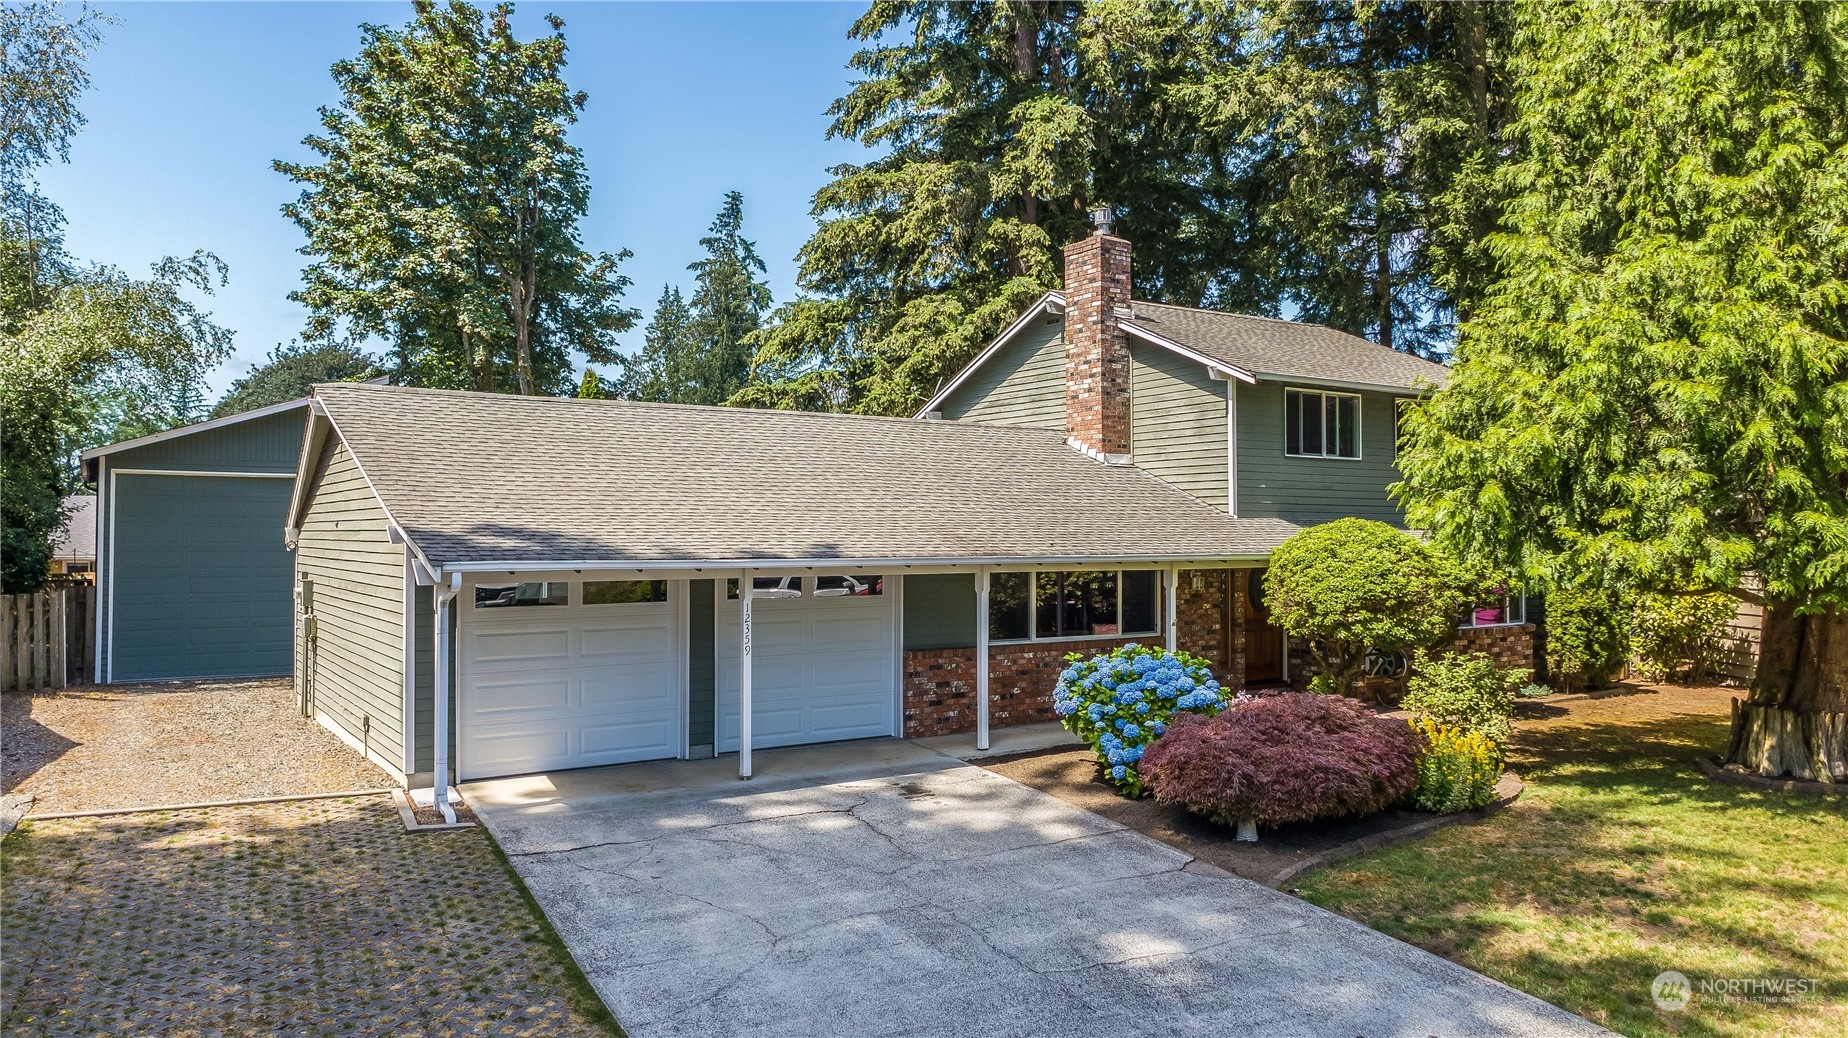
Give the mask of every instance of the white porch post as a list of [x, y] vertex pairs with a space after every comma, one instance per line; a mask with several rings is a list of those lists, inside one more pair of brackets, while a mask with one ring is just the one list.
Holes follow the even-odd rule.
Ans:
[[976, 576], [976, 686], [977, 690], [976, 713], [976, 748], [984, 752], [990, 748], [989, 700], [990, 696], [990, 650], [989, 646], [990, 570], [985, 566], [980, 568]]
[[742, 780], [752, 777], [753, 705], [752, 643], [753, 639], [753, 580], [748, 570], [739, 577], [739, 593], [741, 624], [740, 687], [740, 730], [739, 775]]
[[433, 780], [433, 802], [447, 823], [454, 823], [456, 819], [448, 797], [450, 782], [450, 702], [453, 670], [450, 632], [451, 606], [460, 590], [461, 574], [456, 572], [447, 586], [438, 583], [434, 589], [435, 604], [434, 743]]
[[1168, 567], [1164, 572], [1166, 591], [1164, 598], [1165, 615], [1164, 619], [1165, 647], [1171, 653], [1177, 649], [1178, 633], [1177, 610], [1179, 567], [1177, 563]]

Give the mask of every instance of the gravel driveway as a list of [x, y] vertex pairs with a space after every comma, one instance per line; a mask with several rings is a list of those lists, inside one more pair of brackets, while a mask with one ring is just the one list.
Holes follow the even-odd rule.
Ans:
[[7, 693], [0, 697], [0, 773], [5, 793], [35, 794], [34, 814], [166, 805], [379, 788], [392, 784], [386, 774], [313, 721], [300, 717], [292, 685], [286, 679], [96, 686], [46, 694]]

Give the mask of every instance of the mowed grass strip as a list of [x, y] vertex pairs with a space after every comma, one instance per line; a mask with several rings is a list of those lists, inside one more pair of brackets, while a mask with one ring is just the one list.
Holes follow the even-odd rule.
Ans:
[[[1848, 799], [1757, 791], [1710, 782], [1693, 761], [1724, 748], [1729, 690], [1661, 689], [1574, 705], [1566, 718], [1521, 723], [1510, 751], [1510, 765], [1528, 784], [1517, 805], [1482, 822], [1449, 828], [1423, 841], [1318, 870], [1297, 883], [1304, 898], [1458, 962], [1629, 1036], [1837, 1036], [1848, 1034]], [[1817, 980], [1821, 988], [1811, 999], [1779, 1004], [1702, 996], [1702, 981], [1777, 977]], [[1659, 1010], [1650, 996], [1651, 981], [1668, 969], [1692, 980], [1696, 1000], [1678, 1013]]]

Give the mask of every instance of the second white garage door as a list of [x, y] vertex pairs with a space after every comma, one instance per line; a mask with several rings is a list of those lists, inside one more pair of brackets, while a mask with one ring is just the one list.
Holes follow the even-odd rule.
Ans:
[[[897, 669], [895, 614], [896, 589], [884, 588], [878, 578], [803, 577], [800, 597], [757, 597], [753, 603], [753, 746], [762, 748], [892, 735], [895, 729]], [[737, 600], [726, 599], [724, 581], [718, 582], [718, 740], [721, 753], [739, 749], [740, 620]], [[762, 579], [771, 585], [759, 593], [788, 596], [797, 578]], [[855, 594], [876, 589], [883, 594]], [[815, 595], [817, 582], [824, 594]]]
[[464, 779], [677, 757], [680, 753], [683, 733], [677, 596], [684, 584], [660, 581], [659, 601], [582, 605], [584, 583], [520, 584], [499, 602], [490, 594], [477, 595], [480, 603], [465, 601], [459, 630], [462, 677], [458, 709], [459, 766]]

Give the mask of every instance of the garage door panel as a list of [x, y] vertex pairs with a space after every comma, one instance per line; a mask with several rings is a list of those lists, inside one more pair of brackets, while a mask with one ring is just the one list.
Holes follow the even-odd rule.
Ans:
[[477, 664], [520, 662], [547, 665], [569, 656], [570, 647], [570, 631], [564, 628], [484, 632], [475, 635], [475, 649], [471, 654], [471, 661]]
[[572, 708], [571, 681], [567, 678], [545, 681], [481, 681], [474, 686], [475, 695], [470, 697], [469, 719], [489, 722], [526, 715], [549, 716], [567, 712]]
[[673, 685], [678, 680], [678, 665], [671, 662], [654, 665], [625, 666], [615, 673], [606, 671], [579, 678], [582, 690], [581, 703], [587, 707], [636, 702], [636, 689], [644, 691]]
[[285, 674], [291, 667], [293, 558], [280, 537], [293, 484], [289, 478], [125, 474], [114, 476], [110, 528], [112, 542], [108, 589], [110, 679], [115, 681]]
[[632, 608], [553, 606], [474, 612], [465, 616], [461, 636], [462, 664], [460, 762], [465, 779], [673, 757], [680, 753], [683, 727], [677, 607], [670, 603], [650, 603]]
[[674, 726], [670, 721], [663, 720], [653, 722], [598, 725], [581, 728], [582, 752], [587, 755], [617, 753], [645, 752], [674, 740]]
[[472, 774], [484, 775], [509, 774], [524, 770], [527, 762], [537, 759], [564, 759], [571, 756], [568, 731], [548, 724], [513, 728], [484, 728], [472, 732], [468, 742], [468, 764]]
[[644, 658], [673, 659], [673, 646], [665, 640], [672, 626], [663, 620], [657, 623], [640, 624], [626, 629], [616, 625], [602, 625], [584, 628], [582, 632], [582, 654], [586, 657], [621, 655], [631, 659]]
[[[896, 690], [896, 651], [892, 600], [883, 596], [759, 600], [753, 604], [753, 746], [769, 747], [888, 735], [894, 730]], [[736, 612], [720, 616], [718, 653], [719, 749], [733, 752], [740, 746], [740, 680], [741, 626]]]
[[814, 661], [811, 667], [811, 686], [820, 689], [833, 689], [873, 685], [889, 685], [892, 662], [881, 654], [861, 654], [856, 656], [827, 658]]
[[826, 705], [815, 707], [811, 714], [810, 725], [815, 731], [823, 733], [858, 733], [887, 723], [888, 714], [886, 709], [871, 703]]

